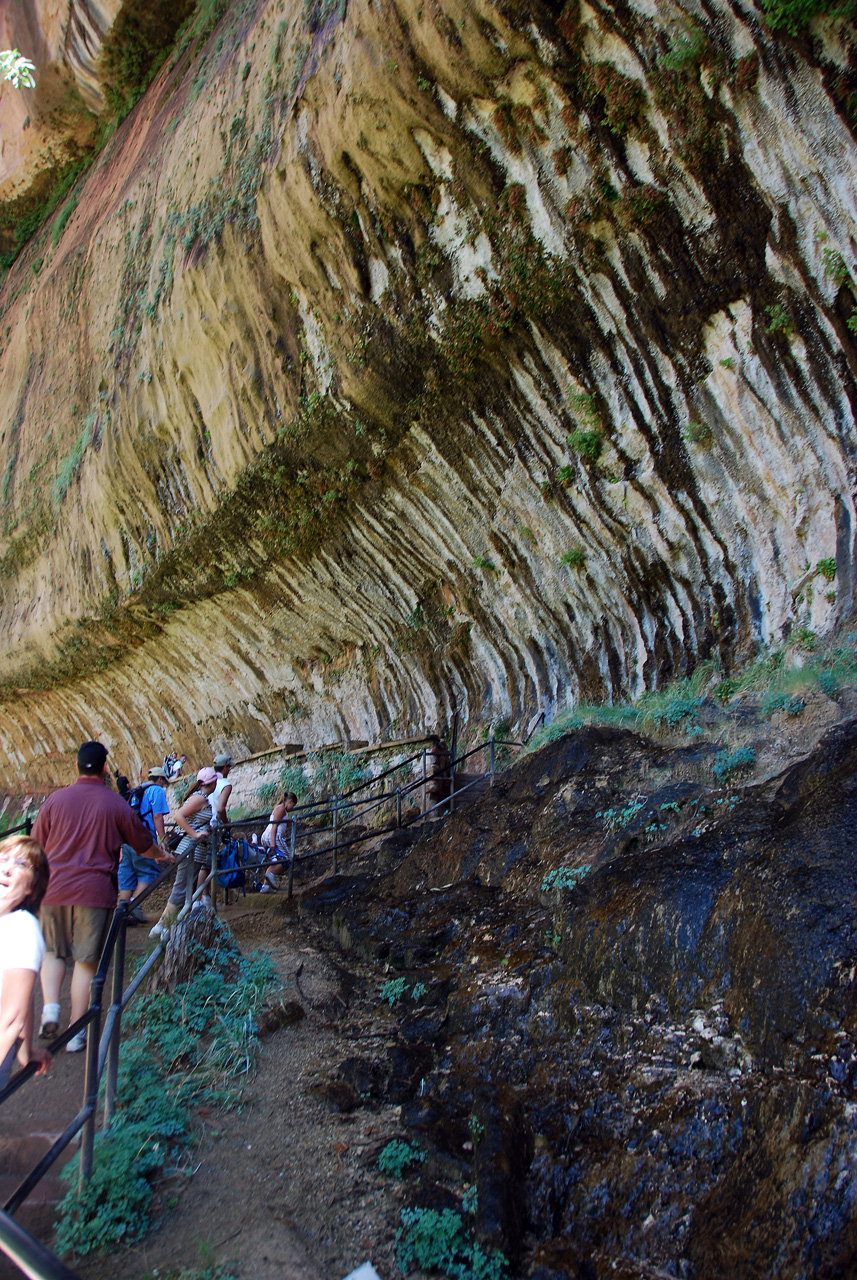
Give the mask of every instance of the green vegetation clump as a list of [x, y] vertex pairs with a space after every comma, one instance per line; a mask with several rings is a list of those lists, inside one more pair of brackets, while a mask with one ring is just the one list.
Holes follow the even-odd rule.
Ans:
[[722, 750], [716, 755], [712, 771], [719, 782], [752, 768], [756, 760], [755, 750], [751, 747], [740, 747], [732, 751]]
[[379, 994], [381, 1000], [386, 1002], [391, 1008], [398, 1001], [403, 998], [408, 988], [408, 983], [405, 978], [389, 979], [382, 985]]
[[834, 557], [829, 557], [821, 560], [817, 563], [816, 570], [821, 575], [828, 581], [832, 581], [836, 575], [836, 561]]
[[[94, 1172], [88, 1183], [73, 1187], [58, 1206], [57, 1248], [62, 1255], [105, 1252], [138, 1239], [148, 1229], [153, 1185], [166, 1166], [176, 1164], [192, 1138], [191, 1115], [202, 1105], [233, 1106], [239, 1101], [242, 1083], [254, 1065], [256, 1046], [255, 1016], [275, 980], [271, 958], [259, 955], [245, 959], [236, 949], [227, 930], [220, 924], [216, 944], [202, 956], [202, 967], [192, 979], [169, 992], [145, 996], [125, 1016], [125, 1037], [121, 1048], [116, 1111], [111, 1126], [95, 1135]], [[66, 1178], [77, 1172], [77, 1155], [63, 1171]]]
[[565, 867], [557, 868], [547, 874], [540, 885], [543, 893], [554, 889], [559, 890], [571, 890], [585, 878], [591, 870], [591, 865], [587, 864], [583, 866], [573, 868]]
[[590, 461], [596, 462], [602, 451], [604, 442], [599, 430], [592, 430], [576, 429], [568, 438], [567, 443], [574, 453]]
[[387, 1176], [401, 1179], [406, 1171], [415, 1165], [425, 1161], [426, 1157], [425, 1151], [416, 1144], [412, 1144], [399, 1140], [392, 1140], [381, 1151], [378, 1158], [378, 1169]]
[[612, 808], [596, 813], [596, 817], [602, 820], [606, 829], [611, 832], [616, 832], [625, 829], [639, 813], [643, 811], [647, 802], [647, 797], [639, 796], [622, 808]]
[[854, 12], [854, 0], [762, 0], [762, 6], [768, 25], [775, 29], [781, 29], [795, 37], [815, 16], [826, 15], [833, 17], [851, 17]]
[[461, 1215], [450, 1209], [440, 1211], [422, 1208], [405, 1208], [401, 1214], [402, 1225], [396, 1233], [396, 1257], [400, 1270], [406, 1274], [414, 1270], [435, 1271], [453, 1280], [508, 1280], [508, 1263], [503, 1254], [496, 1250], [488, 1254], [474, 1240]]
[[707, 44], [707, 39], [703, 32], [692, 26], [688, 31], [673, 38], [669, 49], [661, 58], [661, 65], [670, 71], [677, 72], [696, 65], [700, 60]]
[[578, 569], [583, 567], [586, 562], [586, 554], [583, 548], [578, 546], [570, 549], [560, 555], [560, 563], [570, 568]]

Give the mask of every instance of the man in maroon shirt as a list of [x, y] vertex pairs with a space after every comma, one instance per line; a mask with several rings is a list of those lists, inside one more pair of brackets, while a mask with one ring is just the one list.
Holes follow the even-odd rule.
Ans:
[[[40, 921], [47, 949], [41, 970], [43, 1005], [41, 1035], [50, 1038], [58, 1029], [61, 991], [68, 959], [73, 959], [70, 1023], [76, 1021], [88, 1008], [90, 984], [94, 976], [109, 921], [117, 901], [117, 870], [123, 841], [141, 855], [163, 861], [174, 859], [152, 842], [151, 833], [125, 801], [105, 784], [104, 772], [108, 751], [100, 742], [83, 743], [77, 757], [79, 777], [75, 783], [50, 795], [41, 807], [31, 833], [44, 847], [50, 869], [49, 887], [41, 908]], [[85, 1047], [85, 1030], [68, 1042], [67, 1051], [76, 1053]]]

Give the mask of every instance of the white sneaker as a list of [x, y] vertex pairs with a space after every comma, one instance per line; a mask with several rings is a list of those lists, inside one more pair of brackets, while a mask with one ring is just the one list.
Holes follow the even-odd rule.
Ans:
[[78, 1053], [82, 1051], [86, 1048], [86, 1030], [84, 1029], [78, 1033], [66, 1044], [65, 1049], [67, 1053]]
[[263, 894], [269, 894], [278, 892], [277, 887], [266, 880], [260, 888], [259, 892]]
[[161, 941], [166, 941], [169, 936], [169, 928], [164, 926], [159, 923], [156, 923], [149, 932], [149, 938]]
[[45, 1004], [42, 1011], [39, 1034], [42, 1039], [51, 1039], [56, 1036], [59, 1029], [60, 1004]]

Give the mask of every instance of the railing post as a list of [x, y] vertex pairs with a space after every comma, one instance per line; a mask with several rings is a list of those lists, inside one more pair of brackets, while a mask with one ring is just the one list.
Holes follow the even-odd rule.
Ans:
[[25, 821], [24, 827], [26, 836], [30, 836], [31, 835], [33, 824], [32, 820], [29, 816]]
[[401, 828], [402, 822], [402, 807], [401, 786], [399, 786], [396, 793], [397, 805], [397, 820], [396, 822], [397, 828]]
[[494, 784], [495, 768], [495, 738], [493, 734], [490, 740], [490, 785], [492, 788]]
[[455, 777], [455, 751], [453, 750], [450, 767], [450, 784], [449, 811], [450, 815], [454, 812]]
[[[185, 905], [190, 912], [195, 886], [195, 843], [187, 854], [188, 859], [186, 871], [186, 884]], [[176, 874], [180, 874], [180, 869]]]
[[294, 867], [296, 836], [296, 817], [292, 815], [290, 839], [290, 854], [289, 869], [288, 892], [288, 898], [291, 899], [293, 895], [293, 887]]
[[422, 814], [423, 812], [422, 825], [424, 826], [426, 822], [427, 798], [427, 755], [426, 748], [423, 746], [422, 753]]
[[91, 1107], [91, 1111], [84, 1124], [81, 1135], [81, 1155], [80, 1159], [81, 1181], [85, 1182], [90, 1179], [92, 1172], [94, 1139], [98, 1090], [98, 1062], [101, 1021], [101, 1007], [104, 979], [97, 976], [91, 981], [90, 992], [90, 1009], [96, 1014], [86, 1027], [87, 1035], [84, 1092], [84, 1107]]
[[338, 810], [339, 802], [339, 796], [335, 795], [333, 801], [333, 874], [336, 875], [338, 871], [338, 820], [339, 814]]
[[[211, 852], [211, 868], [212, 872], [216, 872], [218, 860], [219, 827], [213, 827], [211, 830], [211, 839], [212, 843]], [[216, 914], [216, 890], [217, 878], [215, 873], [210, 880], [210, 903], [212, 911]]]
[[121, 1019], [125, 961], [127, 918], [127, 914], [119, 933], [114, 954], [112, 994], [111, 1007], [114, 1013], [107, 1057], [104, 1108], [104, 1127], [109, 1126], [115, 1110], [121, 1028]]

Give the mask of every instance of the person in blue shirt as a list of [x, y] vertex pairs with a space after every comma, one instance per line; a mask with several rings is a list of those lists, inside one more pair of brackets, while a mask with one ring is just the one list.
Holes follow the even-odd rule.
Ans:
[[[165, 840], [164, 818], [170, 811], [162, 781], [169, 781], [166, 772], [162, 767], [154, 767], [149, 770], [149, 781], [140, 799], [139, 817], [152, 834], [154, 843], [163, 847]], [[118, 870], [119, 902], [131, 901], [157, 877], [161, 869], [154, 860], [142, 857], [127, 844], [122, 846], [122, 856]], [[129, 924], [144, 924], [148, 921], [138, 906], [129, 911]]]

